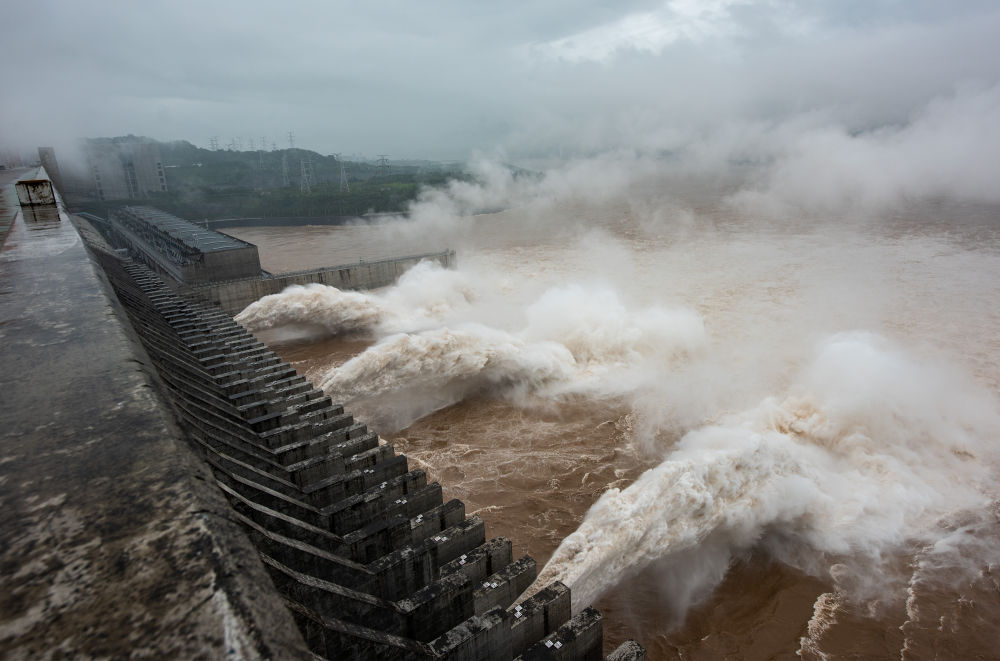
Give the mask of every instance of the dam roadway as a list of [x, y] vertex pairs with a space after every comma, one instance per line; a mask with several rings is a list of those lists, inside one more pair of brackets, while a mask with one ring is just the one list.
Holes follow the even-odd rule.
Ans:
[[[86, 221], [58, 210], [46, 216], [17, 214], [0, 256], [0, 337], [4, 366], [0, 484], [3, 575], [0, 579], [0, 654], [6, 658], [73, 657], [279, 658], [602, 658], [601, 619], [592, 608], [570, 617], [568, 588], [554, 583], [520, 604], [514, 601], [535, 577], [534, 560], [512, 558], [509, 540], [486, 538], [483, 520], [466, 516], [461, 501], [441, 502], [440, 488], [350, 415], [297, 374], [211, 303], [181, 296], [148, 268], [116, 253]], [[643, 658], [640, 646], [630, 642], [612, 654], [616, 659]]]
[[215, 487], [208, 467], [192, 453], [167, 407], [157, 394], [148, 362], [68, 216], [29, 225], [19, 213], [0, 254], [0, 349], [2, 353], [0, 427], [0, 527], [3, 570], [0, 574], [0, 657], [25, 659], [61, 655], [83, 658], [145, 656], [181, 658], [223, 658], [231, 649], [244, 658], [302, 659], [309, 653], [245, 535], [231, 520], [229, 505]]

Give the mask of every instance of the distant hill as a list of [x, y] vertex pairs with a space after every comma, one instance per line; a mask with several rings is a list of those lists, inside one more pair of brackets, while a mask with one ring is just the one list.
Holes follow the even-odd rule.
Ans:
[[[355, 216], [370, 212], [403, 212], [423, 187], [442, 185], [450, 179], [466, 179], [469, 175], [457, 164], [415, 160], [389, 161], [388, 174], [374, 162], [344, 161], [343, 166], [347, 182], [346, 191], [341, 186], [341, 163], [333, 156], [325, 156], [313, 151], [294, 148], [269, 151], [212, 150], [200, 148], [186, 141], [162, 142], [142, 138], [158, 145], [169, 191], [152, 194], [146, 202], [182, 217], [198, 220], [247, 217], [326, 216]], [[80, 199], [71, 201], [79, 208], [100, 213], [110, 206], [136, 201], [103, 201]], [[302, 188], [303, 172], [312, 171], [312, 184], [307, 192]], [[97, 138], [94, 142], [136, 140], [135, 135], [121, 138]]]

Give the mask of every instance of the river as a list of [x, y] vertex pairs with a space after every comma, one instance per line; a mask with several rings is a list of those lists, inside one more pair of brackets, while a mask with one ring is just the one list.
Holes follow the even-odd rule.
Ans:
[[276, 272], [457, 247], [458, 268], [416, 267], [396, 286], [365, 294], [301, 288], [254, 305], [240, 318], [279, 354], [363, 420], [487, 524], [487, 536], [508, 536], [516, 553], [534, 556], [546, 580], [558, 578], [573, 587], [575, 609], [591, 601], [604, 613], [606, 650], [636, 637], [655, 659], [1000, 658], [996, 645], [1000, 608], [1000, 541], [995, 473], [1000, 415], [1000, 247], [995, 206], [924, 200], [852, 217], [758, 218], [701, 190], [646, 191], [598, 200], [554, 200], [440, 225], [408, 221], [349, 227], [231, 228], [223, 231], [258, 245], [264, 268]]

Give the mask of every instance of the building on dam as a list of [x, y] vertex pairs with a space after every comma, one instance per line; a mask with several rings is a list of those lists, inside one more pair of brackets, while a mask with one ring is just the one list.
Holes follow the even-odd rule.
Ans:
[[123, 200], [148, 198], [150, 193], [167, 191], [168, 187], [158, 145], [154, 141], [133, 136], [109, 140], [90, 140], [85, 145], [86, 159], [92, 180], [91, 184], [99, 200]]
[[[509, 539], [488, 537], [486, 523], [457, 500], [443, 501], [441, 487], [257, 340], [208, 297], [197, 294], [199, 285], [262, 280], [256, 248], [145, 207], [125, 209], [111, 219], [70, 215], [60, 208], [55, 191], [46, 213], [26, 212], [5, 194], [0, 213], [11, 224], [0, 255], [0, 339], [3, 349], [0, 473], [0, 558], [0, 654], [3, 658], [152, 656], [173, 658], [376, 659], [605, 659], [601, 615], [591, 607], [572, 614], [569, 587], [557, 582], [521, 598], [537, 576], [534, 559], [514, 556]], [[642, 647], [630, 640], [608, 658], [644, 659]], [[44, 169], [20, 174], [22, 179], [47, 182]]]

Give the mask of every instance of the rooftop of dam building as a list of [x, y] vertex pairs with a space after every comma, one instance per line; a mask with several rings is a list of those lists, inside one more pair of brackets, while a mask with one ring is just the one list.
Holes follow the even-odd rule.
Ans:
[[203, 228], [192, 222], [154, 208], [146, 206], [126, 206], [120, 210], [152, 226], [189, 247], [192, 253], [205, 253], [244, 248], [250, 244], [222, 233]]
[[[217, 304], [227, 313], [235, 314], [251, 303], [267, 295], [277, 293], [292, 285], [323, 284], [345, 289], [369, 289], [390, 285], [408, 269], [423, 260], [435, 261], [446, 267], [454, 266], [455, 252], [447, 250], [314, 268], [286, 273], [270, 273], [262, 269], [257, 246], [222, 233], [203, 228], [192, 222], [154, 208], [145, 206], [127, 206], [110, 210], [107, 219], [86, 213], [80, 214], [112, 248], [123, 251], [164, 277], [170, 286], [202, 300]], [[38, 213], [36, 206], [31, 213]]]
[[[14, 218], [0, 254], [0, 334], [4, 406], [0, 412], [0, 657], [9, 658], [158, 656], [176, 658], [604, 659], [601, 615], [591, 607], [571, 614], [569, 589], [557, 581], [519, 602], [537, 572], [532, 558], [515, 559], [508, 539], [487, 537], [485, 522], [457, 501], [442, 502], [441, 489], [358, 421], [306, 381], [212, 303], [174, 290], [160, 274], [113, 249], [87, 220], [54, 207], [45, 215], [5, 207], [0, 209]], [[645, 658], [642, 647], [631, 641], [610, 653], [617, 660]], [[4, 173], [0, 184], [9, 189], [18, 173]]]
[[128, 250], [129, 254], [177, 283], [193, 285], [217, 281], [263, 276], [257, 246], [220, 233], [203, 228], [191, 222], [150, 207], [138, 206], [125, 206], [111, 210], [107, 220], [92, 216], [104, 238], [116, 248]]

